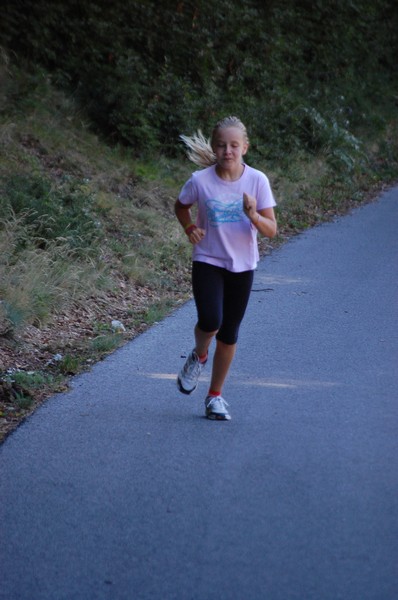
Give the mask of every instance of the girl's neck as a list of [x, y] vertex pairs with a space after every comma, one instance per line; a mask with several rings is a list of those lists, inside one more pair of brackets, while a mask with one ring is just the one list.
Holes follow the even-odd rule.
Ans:
[[216, 173], [220, 178], [226, 181], [235, 181], [239, 179], [242, 175], [246, 166], [242, 162], [237, 169], [232, 171], [230, 170], [222, 169], [217, 163], [215, 167]]

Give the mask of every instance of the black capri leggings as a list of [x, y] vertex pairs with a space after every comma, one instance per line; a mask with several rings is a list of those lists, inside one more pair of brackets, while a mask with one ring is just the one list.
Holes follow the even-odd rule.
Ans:
[[218, 331], [216, 338], [226, 344], [235, 344], [238, 338], [239, 328], [246, 310], [252, 286], [254, 273], [252, 270], [238, 273], [231, 272], [223, 268], [194, 260], [192, 267], [192, 286], [198, 317], [197, 327], [205, 332]]

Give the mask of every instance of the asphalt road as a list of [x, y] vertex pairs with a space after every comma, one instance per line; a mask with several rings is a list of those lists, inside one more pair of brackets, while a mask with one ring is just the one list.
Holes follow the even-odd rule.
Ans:
[[174, 378], [192, 344], [194, 307], [191, 302], [82, 376], [76, 377], [71, 392], [53, 397], [6, 440], [0, 449], [0, 599], [7, 600], [393, 600], [398, 598], [398, 448], [397, 442], [398, 188], [384, 193], [378, 201], [298, 236], [260, 263], [234, 366], [224, 391], [233, 419], [229, 422], [211, 422], [202, 417], [209, 373], [205, 372], [196, 393], [189, 398], [178, 393]]

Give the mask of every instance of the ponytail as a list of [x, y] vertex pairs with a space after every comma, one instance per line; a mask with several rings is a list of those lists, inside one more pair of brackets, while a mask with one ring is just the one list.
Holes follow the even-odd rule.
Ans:
[[187, 155], [189, 159], [199, 167], [205, 168], [216, 164], [216, 157], [212, 149], [209, 138], [207, 140], [199, 129], [198, 132], [190, 137], [183, 135], [179, 135], [180, 139], [184, 142], [187, 147]]

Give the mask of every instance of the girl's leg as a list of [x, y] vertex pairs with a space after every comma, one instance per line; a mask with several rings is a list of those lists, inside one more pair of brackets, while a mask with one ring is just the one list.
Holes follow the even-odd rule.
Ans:
[[195, 351], [189, 354], [185, 363], [177, 377], [177, 385], [182, 393], [190, 394], [196, 389], [202, 368], [207, 359], [208, 349], [212, 340], [217, 333], [222, 319], [223, 291], [223, 279], [222, 270], [216, 267], [204, 263], [194, 262], [192, 269], [192, 278], [193, 290], [198, 316], [198, 321], [195, 327]]
[[195, 351], [199, 358], [203, 359], [207, 355], [210, 344], [217, 332], [217, 330], [210, 332], [203, 332], [196, 324], [195, 329]]
[[203, 358], [207, 354], [211, 341], [217, 333], [221, 323], [223, 306], [223, 291], [224, 285], [223, 270], [208, 264], [199, 262], [194, 262], [192, 268], [192, 281], [193, 291], [198, 317], [198, 321], [195, 327], [195, 350], [198, 356]]
[[208, 419], [223, 421], [229, 421], [231, 418], [227, 409], [228, 404], [221, 395], [222, 388], [227, 375], [236, 350], [236, 344], [227, 344], [217, 339], [215, 352], [213, 362], [211, 381], [209, 391], [205, 401], [205, 414]]
[[222, 389], [230, 367], [236, 351], [236, 344], [226, 344], [217, 339], [215, 353], [214, 355], [212, 373], [210, 387], [210, 391], [214, 393], [216, 392], [221, 394]]
[[213, 368], [210, 387], [211, 393], [221, 393], [223, 386], [236, 351], [239, 329], [246, 310], [253, 282], [253, 271], [249, 271], [241, 273], [225, 273], [223, 305], [223, 319], [222, 324], [217, 334], [217, 343], [213, 363]]

